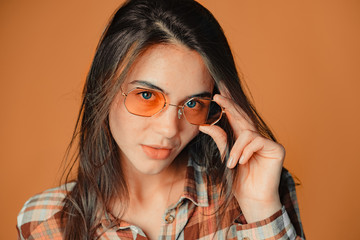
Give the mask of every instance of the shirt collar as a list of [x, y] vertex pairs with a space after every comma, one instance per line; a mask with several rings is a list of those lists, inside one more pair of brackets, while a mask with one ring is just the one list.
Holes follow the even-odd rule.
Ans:
[[190, 200], [196, 205], [202, 207], [209, 207], [208, 183], [209, 185], [206, 175], [205, 168], [200, 166], [194, 161], [190, 158], [188, 162], [186, 173], [185, 183], [184, 187], [184, 191], [180, 199], [180, 203], [185, 198]]

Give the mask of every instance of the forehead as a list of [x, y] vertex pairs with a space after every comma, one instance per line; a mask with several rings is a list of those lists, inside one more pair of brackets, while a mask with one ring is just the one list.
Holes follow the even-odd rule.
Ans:
[[207, 91], [212, 92], [213, 86], [213, 81], [208, 71], [200, 54], [181, 45], [174, 45], [176, 44], [166, 45], [160, 44], [151, 47], [144, 52], [133, 64], [125, 80], [124, 85], [129, 88], [134, 87], [140, 81], [145, 81], [162, 89], [170, 95], [183, 94], [190, 95], [199, 92]]

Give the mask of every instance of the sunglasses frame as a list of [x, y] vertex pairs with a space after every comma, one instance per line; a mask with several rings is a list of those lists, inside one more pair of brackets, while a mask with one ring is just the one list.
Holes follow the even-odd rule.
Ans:
[[[196, 124], [192, 123], [188, 120], [184, 111], [184, 110], [186, 103], [195, 99], [199, 99], [210, 100], [211, 102], [215, 102], [217, 104], [215, 101], [209, 98], [193, 97], [189, 99], [181, 105], [177, 105], [169, 103], [168, 103], [164, 93], [155, 89], [146, 88], [140, 87], [135, 87], [125, 93], [121, 88], [122, 96], [124, 96], [124, 100], [123, 102], [125, 107], [129, 113], [137, 116], [146, 117], [151, 117], [159, 113], [164, 110], [166, 106], [170, 106], [177, 107], [178, 109], [178, 118], [181, 119], [182, 114], [188, 123], [189, 122], [190, 124], [199, 126], [206, 125], [211, 125], [209, 126], [216, 124], [222, 117], [225, 111], [223, 107], [218, 104], [220, 106], [221, 110], [219, 117], [217, 120], [210, 124], [205, 124], [207, 123], [201, 124]], [[164, 100], [164, 104], [159, 111], [155, 112], [153, 115], [149, 116], [134, 113], [130, 111], [126, 105], [126, 101], [127, 97], [132, 91], [136, 90], [139, 89], [147, 91], [154, 91], [162, 95], [162, 96]]]

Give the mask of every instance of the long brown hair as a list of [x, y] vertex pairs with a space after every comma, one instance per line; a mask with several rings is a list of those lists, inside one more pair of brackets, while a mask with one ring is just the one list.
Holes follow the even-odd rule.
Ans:
[[[113, 16], [98, 45], [95, 56], [84, 87], [81, 107], [70, 147], [77, 146], [77, 153], [69, 167], [66, 182], [70, 182], [69, 173], [78, 164], [74, 187], [69, 192], [65, 199], [62, 214], [63, 231], [65, 239], [93, 239], [101, 217], [110, 208], [111, 200], [115, 198], [120, 199], [122, 204], [121, 209], [125, 209], [129, 200], [129, 194], [119, 160], [119, 150], [110, 132], [108, 117], [110, 105], [133, 62], [140, 55], [148, 48], [155, 44], [181, 44], [200, 53], [217, 87], [221, 83], [229, 92], [232, 99], [246, 112], [262, 135], [275, 141], [274, 136], [261, 118], [243, 90], [229, 45], [221, 27], [211, 13], [197, 2], [192, 0], [128, 0], [120, 7]], [[225, 196], [224, 208], [229, 203], [235, 171], [227, 169], [221, 162], [221, 156], [212, 138], [200, 132], [188, 145], [185, 149], [194, 160], [207, 169], [208, 176], [217, 176], [212, 178], [219, 183]], [[234, 142], [233, 132], [227, 120], [223, 118], [218, 124], [226, 131], [228, 138], [228, 153]]]

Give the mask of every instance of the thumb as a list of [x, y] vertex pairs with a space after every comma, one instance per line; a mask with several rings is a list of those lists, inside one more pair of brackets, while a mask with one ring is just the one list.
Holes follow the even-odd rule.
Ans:
[[224, 156], [226, 148], [227, 140], [227, 135], [225, 131], [220, 127], [216, 125], [202, 125], [204, 126], [199, 126], [199, 130], [204, 133], [212, 137], [217, 146], [222, 157]]

